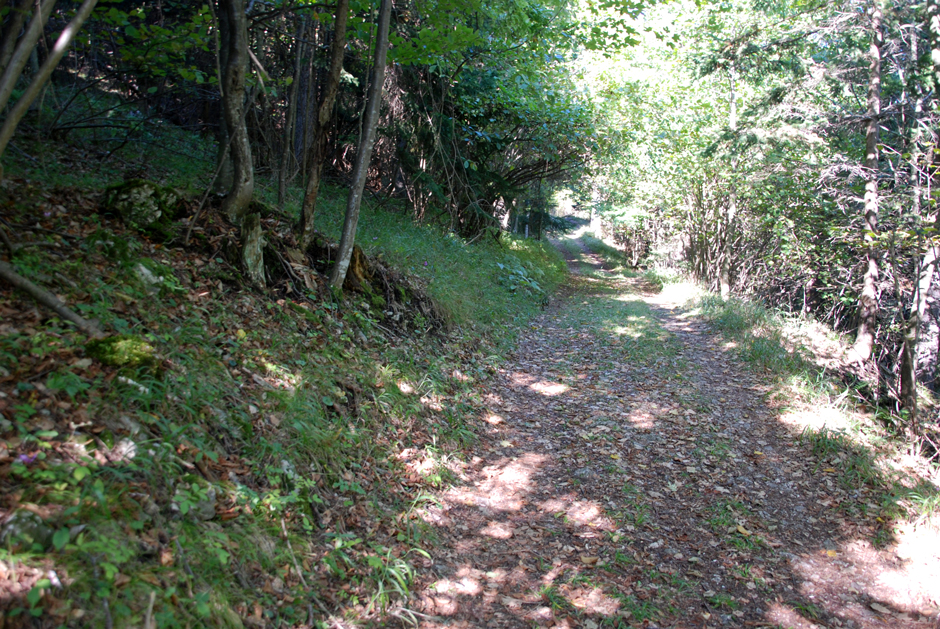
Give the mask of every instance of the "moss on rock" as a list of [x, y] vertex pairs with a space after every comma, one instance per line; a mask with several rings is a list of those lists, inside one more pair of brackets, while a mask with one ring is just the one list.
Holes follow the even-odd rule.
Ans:
[[139, 338], [126, 335], [118, 335], [100, 339], [91, 340], [86, 346], [85, 350], [87, 355], [109, 366], [118, 367], [156, 369], [159, 362], [154, 348], [148, 343]]
[[110, 187], [105, 191], [104, 206], [107, 212], [119, 216], [127, 225], [163, 240], [172, 234], [171, 223], [176, 218], [182, 198], [180, 194], [174, 190], [143, 179], [132, 179]]

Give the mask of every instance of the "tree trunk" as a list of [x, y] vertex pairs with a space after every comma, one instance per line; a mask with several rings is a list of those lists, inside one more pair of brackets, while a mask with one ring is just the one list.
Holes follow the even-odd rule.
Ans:
[[[6, 108], [13, 91], [38, 41], [56, 3], [56, 0], [42, 0], [40, 11], [34, 12], [25, 32], [16, 45], [9, 60], [4, 64], [2, 74], [0, 78], [0, 113]], [[10, 41], [4, 40], [3, 47], [13, 46], [15, 37]]]
[[865, 190], [863, 213], [864, 241], [866, 245], [866, 268], [863, 278], [863, 284], [858, 306], [858, 328], [853, 350], [855, 360], [862, 364], [871, 358], [874, 342], [878, 309], [877, 282], [879, 277], [878, 254], [874, 240], [878, 227], [879, 196], [878, 192], [879, 142], [881, 99], [881, 52], [883, 44], [882, 22], [883, 16], [881, 0], [875, 0], [871, 16], [870, 75], [868, 94], [868, 123], [866, 133], [866, 151], [865, 166], [868, 178]]
[[940, 87], [940, 0], [927, 0], [926, 16], [930, 50], [932, 70], [930, 87], [933, 91], [932, 108], [935, 113], [940, 113], [940, 98], [938, 98], [937, 91]]
[[917, 349], [920, 339], [920, 329], [927, 306], [927, 296], [931, 288], [938, 258], [938, 247], [930, 246], [924, 256], [919, 269], [919, 275], [911, 306], [911, 311], [904, 325], [900, 367], [900, 399], [902, 407], [908, 412], [906, 429], [909, 437], [914, 438], [920, 434], [916, 388], [917, 382]]
[[327, 127], [330, 121], [339, 86], [346, 43], [346, 29], [349, 5], [349, 0], [339, 0], [334, 19], [334, 34], [331, 49], [331, 64], [326, 86], [312, 129], [313, 137], [308, 178], [301, 210], [300, 240], [302, 249], [306, 250], [314, 237], [314, 222], [316, 205], [324, 163], [326, 159], [327, 145]]
[[[915, 440], [920, 434], [916, 389], [917, 379], [917, 348], [920, 341], [920, 330], [927, 307], [927, 298], [932, 285], [940, 250], [936, 245], [929, 244], [919, 267], [918, 281], [913, 296], [910, 313], [905, 324], [900, 367], [900, 392], [902, 407], [908, 411], [907, 424], [908, 437]], [[934, 90], [930, 109], [937, 113], [937, 99], [936, 90], [940, 85], [940, 3], [936, 0], [927, 0], [927, 28], [932, 66], [928, 89]], [[913, 214], [920, 216], [922, 190], [920, 166], [922, 142], [920, 129], [929, 128], [929, 124], [922, 124], [922, 101], [918, 100], [915, 110], [917, 114], [914, 124], [916, 131], [912, 143], [911, 177], [914, 182]], [[936, 144], [935, 131], [927, 143], [926, 157], [928, 178], [933, 160], [933, 149]], [[935, 201], [929, 200], [931, 214], [926, 222], [935, 228], [940, 227]], [[917, 58], [915, 38], [912, 58]]]
[[18, 4], [12, 7], [7, 24], [0, 34], [2, 38], [2, 42], [0, 42], [0, 77], [4, 74], [6, 69], [12, 58], [21, 31], [26, 19], [29, 14], [34, 3], [33, 0], [21, 0]]
[[[730, 297], [732, 285], [732, 261], [733, 225], [737, 209], [737, 195], [735, 183], [732, 179], [728, 205], [723, 218], [723, 236], [719, 283], [721, 300], [726, 300]], [[729, 128], [734, 135], [737, 130], [736, 71], [733, 62], [729, 69], [730, 96], [729, 119]], [[732, 163], [731, 176], [733, 177], [736, 170], [736, 165]]]
[[244, 0], [220, 0], [220, 29], [222, 37], [222, 56], [225, 62], [223, 66], [222, 107], [225, 127], [230, 137], [233, 176], [231, 186], [222, 204], [222, 210], [233, 224], [240, 225], [249, 207], [253, 192], [253, 168], [250, 145], [244, 116], [246, 71], [249, 62], [247, 24]]
[[392, 0], [381, 0], [380, 11], [375, 50], [373, 75], [369, 90], [357, 155], [353, 173], [353, 180], [349, 195], [337, 262], [331, 274], [330, 285], [335, 289], [341, 288], [345, 280], [353, 250], [362, 196], [368, 172], [378, 121], [384, 83], [388, 45], [388, 34]]
[[283, 208], [286, 196], [288, 174], [294, 153], [294, 131], [297, 112], [297, 106], [304, 48], [303, 41], [306, 28], [306, 18], [301, 16], [297, 29], [297, 41], [294, 52], [295, 60], [295, 69], [289, 97], [288, 110], [286, 115], [283, 152], [278, 176], [278, 208]]
[[264, 241], [259, 213], [253, 213], [245, 216], [240, 230], [242, 263], [248, 277], [252, 284], [259, 288], [264, 288], [266, 283], [264, 271], [263, 254]]
[[[233, 178], [232, 164], [230, 153], [229, 136], [223, 112], [218, 118], [217, 139], [218, 145], [216, 158], [217, 172], [212, 188], [214, 194], [224, 195], [231, 189]], [[215, 2], [211, 0], [208, 4], [212, 17], [215, 51], [215, 68], [220, 97], [220, 108], [224, 100], [224, 75], [222, 68], [227, 64], [228, 48], [228, 40], [230, 29], [227, 23], [223, 26], [222, 21], [228, 18], [224, 15], [218, 15], [215, 9]]]
[[[17, 126], [49, 78], [70, 45], [72, 41], [96, 5], [97, 0], [85, 0], [70, 23], [63, 30], [50, 53], [30, 83], [26, 90], [10, 111], [0, 130], [0, 156], [1, 158]], [[0, 167], [0, 180], [3, 176], [2, 165]], [[12, 63], [7, 72], [13, 69]]]

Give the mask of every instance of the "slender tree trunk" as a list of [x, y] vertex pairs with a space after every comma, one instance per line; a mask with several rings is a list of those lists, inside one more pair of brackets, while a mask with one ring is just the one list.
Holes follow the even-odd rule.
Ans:
[[298, 98], [304, 48], [303, 40], [306, 28], [306, 17], [300, 17], [297, 29], [297, 41], [294, 54], [295, 58], [295, 69], [289, 97], [288, 109], [286, 117], [283, 152], [278, 177], [278, 207], [283, 208], [286, 195], [288, 174], [294, 153], [294, 131], [297, 112], [297, 98]]
[[244, 0], [220, 0], [219, 6], [224, 55], [222, 101], [223, 117], [230, 139], [233, 176], [232, 185], [222, 203], [222, 210], [231, 221], [240, 226], [251, 201], [254, 183], [251, 150], [244, 114], [246, 73], [249, 62], [247, 24]]
[[352, 185], [349, 194], [337, 262], [331, 274], [330, 285], [335, 289], [342, 288], [352, 255], [362, 196], [368, 173], [368, 169], [375, 140], [384, 83], [388, 45], [388, 34], [392, 0], [381, 0], [376, 42], [373, 73], [364, 114], [362, 129], [353, 175]]
[[[916, 389], [917, 379], [917, 348], [920, 341], [920, 330], [927, 307], [927, 298], [932, 285], [940, 252], [940, 247], [930, 244], [920, 264], [917, 284], [913, 296], [910, 313], [906, 322], [901, 353], [900, 380], [901, 404], [908, 412], [908, 436], [915, 440], [920, 434]], [[929, 0], [927, 4], [927, 29], [932, 64], [930, 81], [933, 95], [930, 109], [937, 115], [937, 99], [936, 90], [940, 85], [940, 3], [936, 0]], [[920, 170], [920, 159], [925, 156], [922, 152], [922, 129], [929, 128], [929, 122], [923, 120], [922, 100], [918, 100], [915, 110], [917, 114], [913, 124], [916, 130], [912, 142], [911, 176], [914, 183], [913, 213], [916, 217], [920, 215], [923, 191], [922, 183], [924, 179]], [[933, 152], [936, 142], [936, 130], [931, 130], [926, 153], [928, 189]], [[926, 221], [936, 229], [940, 226], [935, 200], [928, 199], [928, 204], [934, 204], [928, 210], [931, 214]], [[918, 58], [915, 37], [912, 52], [913, 59]]]
[[349, 9], [349, 0], [338, 0], [334, 21], [334, 34], [331, 49], [331, 59], [330, 70], [322, 99], [312, 129], [313, 141], [308, 178], [301, 210], [300, 240], [302, 249], [306, 249], [314, 237], [314, 222], [316, 205], [323, 167], [327, 156], [327, 128], [331, 118], [339, 86], [346, 43], [346, 28]]
[[315, 21], [310, 36], [312, 40], [312, 50], [308, 60], [302, 88], [303, 96], [298, 114], [302, 120], [296, 133], [296, 137], [299, 155], [298, 160], [305, 188], [306, 174], [309, 168], [310, 129], [312, 124], [312, 116], [316, 114], [317, 92], [317, 70], [315, 64], [316, 55], [314, 51], [319, 50], [319, 40], [323, 27], [319, 21]]
[[223, 195], [232, 189], [233, 179], [230, 138], [224, 112], [225, 92], [225, 82], [223, 68], [227, 66], [229, 46], [229, 38], [231, 29], [227, 21], [227, 14], [223, 11], [217, 14], [214, 0], [210, 0], [208, 4], [211, 12], [214, 26], [214, 35], [216, 75], [220, 96], [220, 106], [224, 109], [218, 119], [217, 139], [218, 145], [216, 160], [218, 174], [213, 185], [213, 193]]
[[881, 98], [881, 52], [883, 44], [882, 22], [883, 18], [882, 0], [874, 0], [871, 20], [870, 67], [870, 78], [868, 94], [868, 123], [866, 133], [866, 152], [865, 165], [868, 177], [865, 190], [863, 213], [864, 241], [866, 245], [866, 268], [863, 278], [863, 284], [858, 306], [858, 328], [853, 350], [854, 358], [862, 364], [871, 358], [876, 330], [878, 309], [877, 282], [879, 277], [878, 254], [874, 241], [878, 226], [879, 199], [878, 184], [880, 122]]
[[[70, 23], [63, 30], [50, 53], [30, 83], [26, 90], [16, 103], [9, 113], [0, 130], [0, 156], [1, 158], [18, 125], [62, 58], [74, 38], [96, 5], [97, 0], [85, 0]], [[0, 180], [3, 176], [2, 165], [0, 167]]]
[[937, 94], [937, 90], [940, 89], [940, 0], [927, 0], [926, 14], [932, 69], [930, 86], [933, 90], [932, 109], [935, 113], [940, 113], [940, 98]]
[[[732, 178], [728, 204], [723, 220], [723, 238], [719, 281], [721, 298], [726, 301], [731, 295], [732, 250], [733, 235], [733, 225], [737, 209], [737, 193], [735, 183]], [[729, 69], [730, 95], [729, 126], [733, 135], [737, 130], [736, 73], [734, 63]], [[732, 164], [731, 175], [733, 179], [736, 168], [736, 164]]]
[[20, 0], [18, 4], [11, 7], [11, 12], [8, 18], [7, 24], [0, 34], [1, 41], [0, 42], [0, 76], [3, 75], [12, 58], [20, 33], [34, 3], [34, 0]]
[[904, 327], [900, 366], [900, 394], [902, 407], [908, 411], [907, 426], [908, 436], [915, 439], [920, 433], [916, 387], [917, 381], [917, 355], [916, 350], [920, 341], [920, 330], [926, 311], [928, 294], [932, 285], [939, 253], [937, 246], [930, 246], [924, 256], [919, 266], [918, 280], [912, 300], [911, 310]]
[[[39, 11], [34, 11], [26, 30], [15, 47], [10, 58], [3, 68], [2, 76], [0, 76], [0, 113], [6, 108], [13, 91], [42, 33], [44, 27], [49, 18], [57, 0], [42, 0]], [[13, 42], [4, 41], [4, 46], [12, 46]]]

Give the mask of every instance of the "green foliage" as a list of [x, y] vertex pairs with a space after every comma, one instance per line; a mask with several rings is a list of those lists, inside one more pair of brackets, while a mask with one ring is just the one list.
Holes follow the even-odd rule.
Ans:
[[[216, 82], [215, 73], [207, 72], [194, 62], [196, 54], [210, 52], [211, 39], [210, 30], [212, 19], [208, 4], [196, 3], [181, 12], [182, 5], [172, 7], [175, 19], [170, 24], [156, 23], [149, 18], [150, 7], [139, 6], [128, 11], [111, 3], [100, 3], [93, 14], [86, 30], [98, 33], [106, 32], [116, 45], [118, 59], [140, 79], [149, 94], [167, 87], [157, 84], [167, 79], [188, 82], [195, 85]], [[87, 40], [86, 45], [93, 43]]]
[[[370, 206], [364, 202], [360, 219], [359, 242], [368, 255], [378, 255], [380, 260], [421, 279], [428, 293], [455, 326], [475, 327], [486, 333], [498, 333], [506, 320], [527, 317], [538, 311], [546, 298], [566, 277], [567, 269], [557, 251], [548, 242], [504, 237], [500, 244], [486, 238], [470, 243], [435, 226], [415, 224], [409, 216]], [[344, 213], [341, 190], [326, 188], [327, 201], [318, 209], [318, 226], [328, 236], [339, 237]], [[524, 274], [509, 282], [512, 272], [505, 269], [521, 269]]]
[[770, 371], [780, 376], [787, 376], [799, 374], [812, 375], [814, 367], [803, 359], [801, 348], [792, 348], [792, 343], [786, 341], [781, 331], [781, 324], [776, 315], [761, 305], [753, 302], [733, 299], [726, 301], [716, 296], [705, 296], [699, 300], [697, 304], [705, 318], [725, 334], [739, 342], [738, 350], [743, 358], [759, 367]]
[[77, 395], [87, 390], [91, 385], [76, 374], [70, 370], [64, 370], [55, 372], [48, 377], [46, 381], [46, 387], [52, 391], [64, 391], [73, 401]]
[[530, 264], [528, 268], [517, 260], [509, 259], [506, 264], [497, 261], [496, 265], [502, 273], [500, 277], [499, 282], [508, 288], [513, 293], [517, 292], [520, 288], [531, 293], [539, 298], [542, 304], [547, 304], [548, 300], [548, 296], [538, 283], [534, 277], [544, 276], [544, 272]]

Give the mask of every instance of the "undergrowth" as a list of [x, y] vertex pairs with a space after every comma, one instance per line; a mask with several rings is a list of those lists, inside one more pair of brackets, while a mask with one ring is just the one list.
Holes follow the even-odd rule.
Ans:
[[[424, 490], [452, 480], [450, 451], [475, 441], [487, 383], [517, 325], [538, 312], [564, 275], [564, 263], [550, 247], [529, 239], [466, 243], [391, 208], [365, 207], [359, 237], [367, 253], [419, 281], [449, 319], [448, 333], [394, 335], [380, 325], [381, 311], [366, 297], [351, 292], [345, 301], [261, 293], [242, 289], [239, 274], [211, 243], [157, 245], [98, 213], [97, 190], [117, 179], [56, 171], [57, 190], [35, 184], [30, 178], [50, 174], [38, 165], [20, 166], [2, 184], [4, 227], [15, 241], [45, 242], [45, 246], [20, 250], [11, 262], [18, 273], [60, 295], [79, 312], [133, 347], [139, 360], [109, 364], [80, 333], [3, 285], [0, 295], [0, 432], [0, 489], [9, 518], [0, 535], [0, 579], [5, 590], [21, 592], [0, 604], [6, 626], [28, 625], [32, 617], [56, 626], [333, 626], [338, 622], [379, 622], [389, 613], [404, 617], [415, 570], [429, 562], [430, 532], [415, 513]], [[342, 189], [329, 189], [319, 216], [327, 234], [335, 223]], [[296, 207], [272, 220], [288, 226]]]

